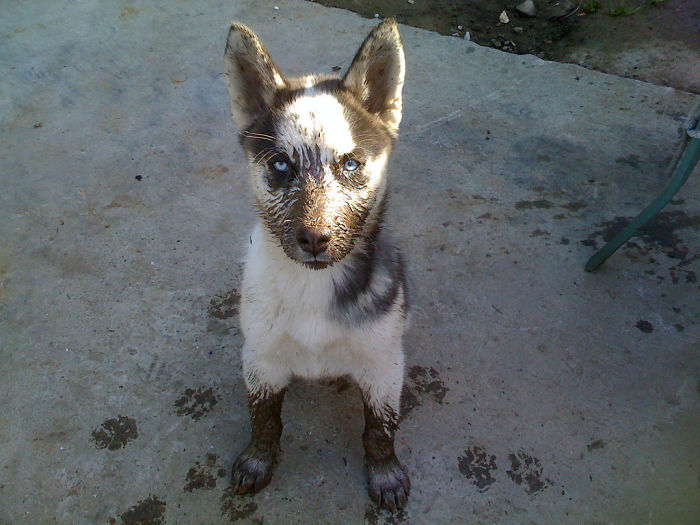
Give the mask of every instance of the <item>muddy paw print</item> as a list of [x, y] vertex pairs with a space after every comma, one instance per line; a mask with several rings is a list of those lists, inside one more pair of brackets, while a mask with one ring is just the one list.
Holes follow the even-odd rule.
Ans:
[[543, 477], [542, 467], [538, 459], [529, 455], [521, 449], [516, 453], [512, 453], [508, 456], [511, 463], [511, 469], [507, 471], [508, 476], [518, 485], [523, 485], [527, 494], [534, 494], [538, 493], [546, 488], [551, 481]]
[[198, 461], [189, 469], [186, 475], [186, 483], [183, 490], [188, 492], [192, 492], [196, 489], [208, 489], [215, 488], [217, 483], [217, 477], [221, 478], [226, 476], [227, 472], [226, 470], [217, 465], [218, 455], [211, 453], [207, 453], [204, 465]]
[[240, 301], [240, 294], [236, 288], [229, 291], [221, 293], [211, 299], [209, 306], [207, 310], [209, 316], [219, 320], [227, 319], [238, 314]]
[[434, 399], [437, 403], [442, 404], [444, 397], [449, 390], [440, 378], [439, 373], [434, 367], [411, 366], [408, 372], [408, 380], [404, 385], [401, 401], [401, 413], [404, 418], [415, 406], [420, 406], [422, 397], [428, 396]]
[[491, 472], [497, 470], [496, 460], [496, 456], [488, 454], [482, 447], [477, 446], [473, 446], [465, 449], [465, 455], [458, 457], [458, 465], [460, 472], [470, 479], [480, 492], [485, 492], [496, 481]]
[[98, 427], [93, 430], [92, 435], [92, 439], [97, 449], [102, 449], [106, 448], [113, 451], [124, 447], [131, 441], [138, 437], [138, 432], [135, 420], [125, 416], [119, 415], [118, 418], [111, 418], [106, 420]]
[[379, 510], [373, 504], [369, 504], [365, 509], [364, 522], [365, 525], [398, 525], [406, 523], [409, 523], [409, 517], [405, 510], [401, 509], [394, 513], [384, 510]]
[[[233, 493], [232, 488], [228, 487], [224, 492], [221, 498], [221, 510], [222, 516], [226, 517], [231, 523], [248, 518], [257, 511], [258, 505], [253, 501], [248, 498], [244, 499]], [[257, 523], [262, 523], [262, 520], [257, 520], [251, 519], [246, 522]]]
[[149, 494], [149, 497], [139, 502], [124, 513], [120, 515], [123, 524], [128, 525], [161, 525], [165, 523], [164, 518], [166, 502], [159, 499], [155, 496]]
[[218, 403], [218, 399], [212, 387], [205, 389], [201, 387], [197, 389], [187, 388], [180, 397], [174, 403], [177, 415], [182, 416], [189, 416], [196, 421], [209, 412]]

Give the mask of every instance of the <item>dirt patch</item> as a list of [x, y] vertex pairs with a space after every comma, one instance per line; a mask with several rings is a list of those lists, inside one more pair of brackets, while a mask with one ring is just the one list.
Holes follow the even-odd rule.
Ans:
[[515, 203], [515, 208], [519, 210], [526, 210], [534, 208], [539, 209], [548, 209], [553, 207], [553, 203], [547, 200], [541, 199], [542, 200], [530, 201], [519, 201]]
[[112, 451], [123, 448], [130, 442], [138, 437], [138, 432], [135, 420], [125, 416], [119, 415], [118, 418], [113, 418], [105, 420], [100, 426], [93, 430], [92, 435], [92, 440], [97, 448], [102, 449], [106, 448]]
[[[220, 165], [215, 166], [205, 166], [201, 167], [196, 170], [196, 174], [198, 177], [202, 177], [206, 179], [218, 179], [229, 172], [228, 166]], [[184, 80], [176, 79], [172, 81], [175, 83], [180, 83]]]
[[587, 445], [587, 448], [588, 452], [595, 450], [604, 448], [606, 444], [602, 439], [598, 439]]
[[653, 326], [649, 321], [643, 320], [639, 320], [636, 324], [635, 326], [641, 331], [645, 333], [650, 333], [654, 331]]
[[[401, 23], [460, 38], [467, 36], [478, 44], [517, 54], [534, 54], [544, 59], [577, 64], [593, 69], [700, 94], [700, 71], [687, 65], [700, 62], [700, 48], [697, 44], [698, 24], [700, 17], [700, 3], [695, 0], [619, 0], [610, 1], [535, 0], [536, 17], [529, 17], [519, 13], [515, 8], [521, 1], [487, 0], [414, 0], [315, 0], [319, 4], [347, 9], [369, 18], [394, 16]], [[504, 10], [507, 16], [507, 24], [500, 21]]]

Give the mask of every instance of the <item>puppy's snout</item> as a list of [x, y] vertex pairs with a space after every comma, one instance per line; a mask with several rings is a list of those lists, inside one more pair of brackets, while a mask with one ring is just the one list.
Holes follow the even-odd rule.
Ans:
[[331, 239], [331, 235], [324, 231], [311, 228], [302, 227], [297, 230], [296, 238], [298, 243], [302, 250], [315, 256], [325, 252]]

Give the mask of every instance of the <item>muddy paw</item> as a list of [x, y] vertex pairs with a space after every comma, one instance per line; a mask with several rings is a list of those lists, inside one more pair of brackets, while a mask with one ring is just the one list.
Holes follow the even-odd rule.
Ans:
[[410, 480], [403, 466], [395, 458], [385, 463], [368, 463], [369, 490], [369, 494], [371, 498], [379, 507], [394, 512], [406, 506], [408, 497], [410, 493]]
[[234, 494], [256, 493], [265, 487], [271, 481], [273, 460], [268, 458], [262, 458], [251, 454], [246, 450], [238, 457], [234, 463], [232, 471], [231, 488]]

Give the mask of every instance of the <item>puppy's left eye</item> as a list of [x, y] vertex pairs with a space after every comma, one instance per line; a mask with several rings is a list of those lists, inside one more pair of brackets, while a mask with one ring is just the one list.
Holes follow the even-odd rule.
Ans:
[[277, 171], [283, 173], [288, 171], [289, 167], [288, 163], [282, 160], [277, 160], [277, 161], [273, 163], [273, 168]]
[[353, 159], [350, 159], [346, 160], [343, 166], [343, 170], [345, 171], [352, 172], [358, 169], [360, 165], [359, 162]]

